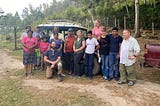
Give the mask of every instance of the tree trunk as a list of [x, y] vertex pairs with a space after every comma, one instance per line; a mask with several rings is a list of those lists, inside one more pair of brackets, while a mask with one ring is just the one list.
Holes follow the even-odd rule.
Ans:
[[154, 37], [155, 33], [154, 26], [154, 22], [152, 22], [152, 34]]
[[115, 17], [115, 27], [117, 27], [117, 19]]
[[139, 19], [139, 0], [135, 0], [135, 37], [140, 37], [140, 32]]
[[108, 28], [109, 26], [109, 18], [107, 16], [107, 24], [106, 22]]
[[124, 29], [126, 29], [126, 16], [124, 14]]
[[118, 29], [120, 29], [120, 23], [119, 18], [117, 23], [118, 25]]

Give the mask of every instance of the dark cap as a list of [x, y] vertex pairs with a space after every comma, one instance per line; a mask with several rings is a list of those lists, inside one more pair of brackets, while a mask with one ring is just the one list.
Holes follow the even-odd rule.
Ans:
[[73, 30], [74, 29], [70, 28], [69, 27], [68, 32], [73, 32]]

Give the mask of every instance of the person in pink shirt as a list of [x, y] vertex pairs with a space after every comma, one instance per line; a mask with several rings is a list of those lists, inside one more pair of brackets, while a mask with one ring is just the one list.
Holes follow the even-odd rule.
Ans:
[[24, 70], [24, 74], [27, 78], [28, 74], [30, 75], [33, 75], [33, 70], [32, 72], [34, 62], [35, 60], [35, 49], [37, 45], [37, 39], [33, 37], [32, 38], [33, 31], [29, 30], [27, 33], [27, 36], [22, 38], [21, 43], [22, 41], [23, 49], [23, 58]]
[[44, 53], [48, 50], [49, 46], [49, 42], [48, 44], [47, 39], [46, 37], [43, 37], [41, 42], [40, 43], [40, 47], [39, 45], [41, 56], [41, 70], [43, 71], [45, 69], [44, 58]]
[[102, 34], [102, 27], [99, 20], [97, 20], [99, 19], [95, 20], [94, 25], [94, 27], [92, 31], [93, 36], [96, 38], [100, 37]]

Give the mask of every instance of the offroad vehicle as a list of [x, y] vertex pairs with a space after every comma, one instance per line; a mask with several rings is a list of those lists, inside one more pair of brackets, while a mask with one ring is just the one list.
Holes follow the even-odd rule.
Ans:
[[[59, 28], [59, 32], [60, 32], [65, 36], [67, 31], [68, 31], [69, 28], [72, 28], [74, 32], [74, 33], [78, 30], [80, 29], [81, 30], [84, 32], [84, 36], [86, 37], [87, 28], [84, 27], [80, 25], [70, 21], [66, 20], [49, 20], [47, 23], [38, 25], [41, 29], [43, 31], [47, 32], [48, 35], [52, 32], [54, 27], [58, 27]], [[95, 53], [94, 64], [93, 71], [93, 75], [95, 75], [99, 73], [100, 69], [100, 65], [99, 65], [97, 56]], [[81, 69], [84, 70], [84, 61], [81, 61], [82, 64], [81, 67], [82, 65]], [[64, 64], [65, 66], [65, 63]]]
[[145, 44], [145, 49], [144, 58], [141, 62], [141, 65], [142, 67], [147, 66], [160, 67], [160, 44]]

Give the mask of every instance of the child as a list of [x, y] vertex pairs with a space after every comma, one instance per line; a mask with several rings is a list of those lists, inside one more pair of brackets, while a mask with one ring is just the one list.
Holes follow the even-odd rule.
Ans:
[[41, 59], [40, 52], [40, 48], [39, 50], [40, 43], [41, 41], [40, 36], [36, 36], [37, 40], [37, 46], [35, 50], [35, 60], [34, 69], [39, 69], [40, 63], [40, 57]]
[[39, 45], [41, 56], [41, 70], [43, 71], [45, 69], [44, 58], [44, 53], [48, 50], [49, 46], [49, 42], [48, 44], [47, 39], [46, 37], [43, 37], [41, 42], [40, 43], [40, 47]]
[[85, 57], [84, 55], [85, 59], [85, 77], [89, 77], [89, 79], [92, 79], [93, 78], [92, 73], [93, 62], [94, 56], [94, 52], [99, 49], [99, 44], [97, 40], [97, 39], [92, 37], [92, 31], [88, 31], [87, 34], [88, 40], [87, 38], [86, 42]]

